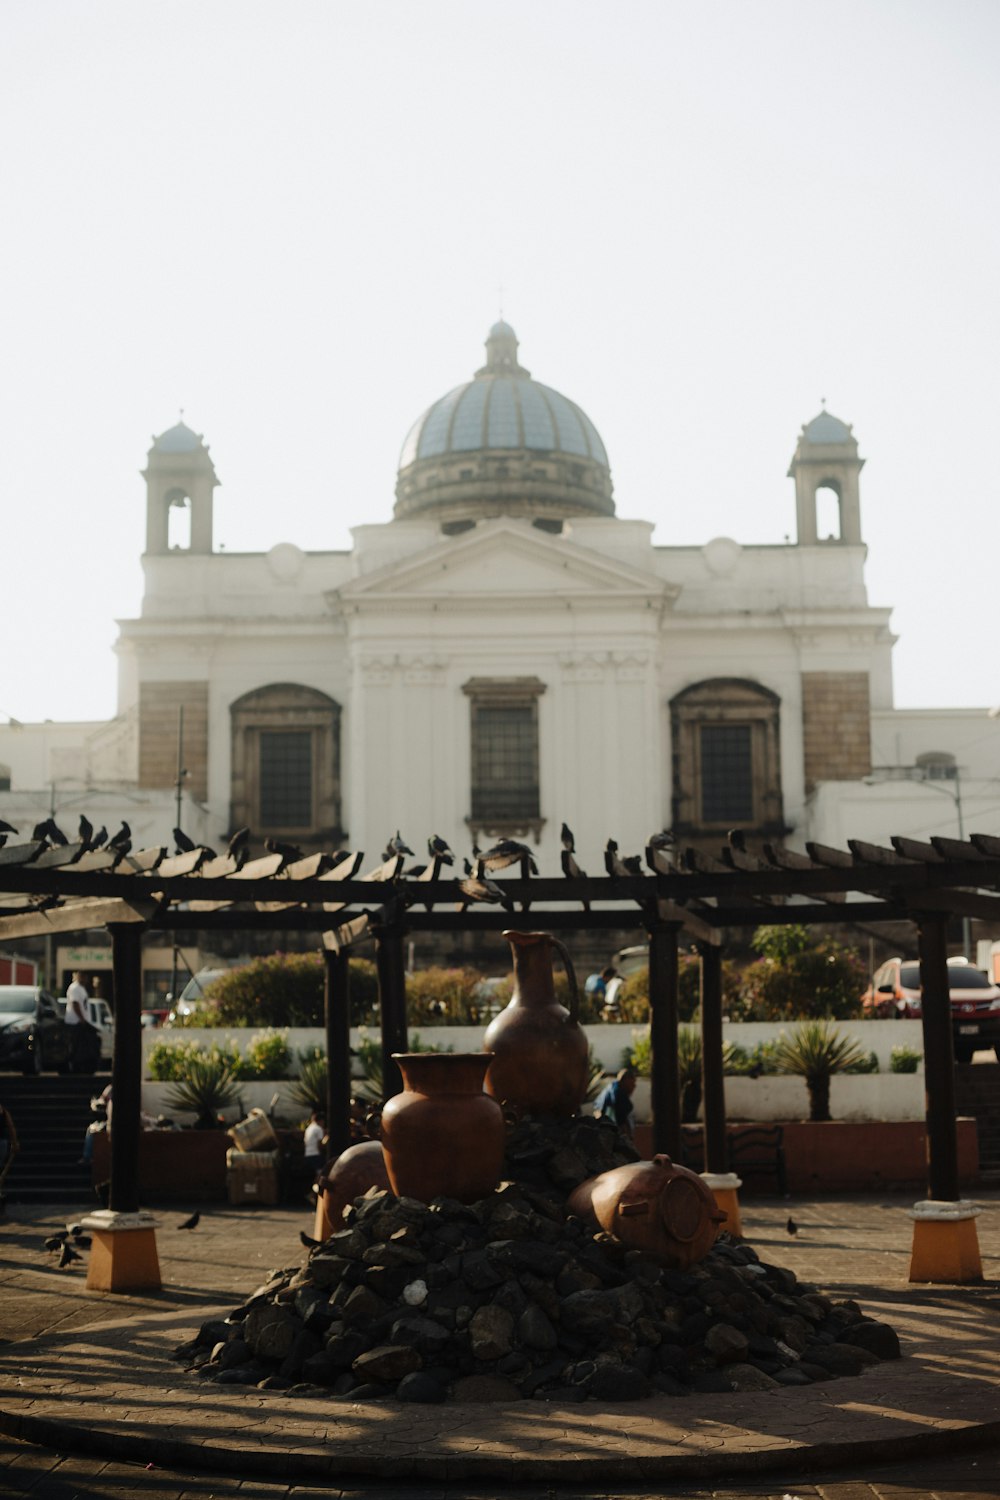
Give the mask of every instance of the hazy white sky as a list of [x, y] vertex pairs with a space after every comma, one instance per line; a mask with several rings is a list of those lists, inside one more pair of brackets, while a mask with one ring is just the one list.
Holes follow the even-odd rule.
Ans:
[[724, 533], [751, 544], [794, 534], [793, 484], [785, 476], [800, 426], [826, 404], [853, 426], [866, 459], [861, 497], [871, 602], [894, 607], [898, 704], [997, 704], [998, 294], [1000, 8], [991, 0], [607, 0], [156, 0], [7, 0], [0, 10], [0, 261], [0, 493], [6, 633], [0, 711], [21, 718], [105, 717], [115, 710], [114, 620], [139, 610], [144, 520], [143, 468], [151, 436], [184, 417], [210, 444], [219, 475], [216, 536], [230, 550], [346, 547], [351, 524], [390, 518], [398, 450], [414, 417], [477, 367], [501, 298], [531, 372], [583, 405], [609, 448], [619, 514], [656, 520], [658, 543], [699, 543]]

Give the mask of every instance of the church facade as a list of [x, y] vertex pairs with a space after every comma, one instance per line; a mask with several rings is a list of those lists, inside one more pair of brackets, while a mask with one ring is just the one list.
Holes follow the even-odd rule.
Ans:
[[[507, 833], [537, 844], [544, 869], [557, 869], [561, 822], [573, 827], [582, 865], [596, 873], [607, 837], [634, 853], [657, 828], [672, 827], [682, 841], [716, 849], [730, 829], [791, 845], [956, 830], [953, 810], [927, 790], [935, 779], [961, 809], [961, 774], [968, 803], [986, 783], [983, 710], [902, 712], [893, 709], [890, 611], [867, 601], [858, 444], [849, 426], [825, 410], [802, 427], [791, 459], [796, 535], [782, 546], [714, 538], [697, 547], [654, 544], [652, 523], [617, 516], [609, 461], [596, 426], [577, 405], [523, 368], [514, 331], [502, 321], [489, 330], [484, 366], [422, 413], [403, 443], [392, 519], [354, 528], [350, 550], [308, 553], [283, 540], [261, 555], [215, 550], [213, 532], [214, 461], [204, 440], [181, 422], [155, 439], [146, 464], [145, 586], [141, 615], [119, 626], [120, 713], [112, 725], [70, 726], [56, 745], [57, 764], [109, 801], [127, 788], [134, 832], [144, 842], [169, 842], [182, 756], [181, 820], [188, 834], [217, 846], [240, 825], [309, 850], [350, 845], [376, 857], [397, 828], [421, 856], [424, 837], [439, 833], [458, 853]], [[817, 499], [832, 492], [839, 524], [833, 537], [819, 537]], [[3, 816], [29, 788], [20, 770], [0, 798]], [[0, 762], [31, 756], [0, 729]], [[996, 832], [999, 819], [982, 816], [974, 826]]]

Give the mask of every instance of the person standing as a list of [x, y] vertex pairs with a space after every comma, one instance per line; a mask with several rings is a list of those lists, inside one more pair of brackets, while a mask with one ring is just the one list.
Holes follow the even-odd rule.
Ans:
[[92, 1026], [87, 1012], [88, 993], [83, 983], [80, 971], [73, 971], [70, 985], [67, 987], [66, 1002], [65, 1024], [71, 1028], [69, 1054], [70, 1071], [76, 1071], [88, 1048], [88, 1031], [97, 1039], [98, 1050], [100, 1044], [96, 1028]]

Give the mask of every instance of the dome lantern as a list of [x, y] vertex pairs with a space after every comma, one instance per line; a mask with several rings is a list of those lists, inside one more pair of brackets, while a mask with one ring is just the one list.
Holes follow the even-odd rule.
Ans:
[[502, 320], [493, 325], [486, 340], [486, 363], [467, 384], [455, 388], [427, 409], [410, 430], [401, 450], [394, 517], [433, 517], [450, 528], [504, 513], [556, 524], [573, 515], [613, 515], [612, 485], [607, 455], [597, 430], [584, 412], [564, 395], [534, 380], [518, 359], [518, 340], [512, 327]]

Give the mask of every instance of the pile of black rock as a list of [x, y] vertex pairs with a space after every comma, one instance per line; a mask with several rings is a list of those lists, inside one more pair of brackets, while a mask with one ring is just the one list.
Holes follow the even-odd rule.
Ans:
[[832, 1301], [786, 1269], [761, 1263], [754, 1250], [723, 1235], [706, 1258], [686, 1271], [669, 1270], [566, 1212], [565, 1197], [585, 1177], [637, 1158], [629, 1143], [605, 1122], [578, 1119], [556, 1124], [525, 1121], [510, 1136], [504, 1181], [490, 1197], [470, 1206], [446, 1198], [425, 1203], [373, 1190], [346, 1212], [345, 1227], [309, 1254], [305, 1264], [277, 1271], [237, 1311], [203, 1324], [197, 1336], [176, 1352], [198, 1375], [224, 1385], [257, 1387], [357, 1401], [389, 1396], [403, 1401], [634, 1400], [658, 1393], [679, 1397], [698, 1391], [756, 1391], [828, 1380], [900, 1355], [893, 1328], [867, 1318], [854, 1301]]

